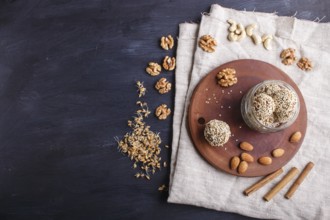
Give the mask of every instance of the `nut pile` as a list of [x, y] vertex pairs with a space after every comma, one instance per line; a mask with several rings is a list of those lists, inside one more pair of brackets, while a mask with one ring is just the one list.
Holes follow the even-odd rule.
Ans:
[[210, 35], [204, 35], [200, 37], [199, 42], [199, 47], [204, 51], [209, 53], [213, 53], [214, 52], [217, 45], [217, 43], [215, 39]]
[[236, 70], [232, 68], [226, 68], [222, 70], [216, 75], [217, 81], [218, 79], [218, 84], [223, 87], [228, 87], [233, 85], [237, 83]]
[[238, 23], [232, 19], [228, 19], [227, 21], [230, 25], [230, 27], [228, 29], [229, 33], [228, 36], [228, 40], [233, 41], [240, 41], [246, 37], [246, 34], [244, 26], [242, 24]]
[[160, 169], [160, 165], [161, 159], [160, 155], [161, 149], [160, 150], [161, 139], [158, 133], [151, 131], [149, 126], [144, 122], [144, 118], [148, 117], [150, 113], [148, 109], [147, 103], [138, 101], [137, 104], [141, 107], [137, 111], [134, 120], [129, 120], [128, 125], [132, 130], [132, 132], [129, 132], [124, 135], [123, 139], [119, 140], [117, 138], [118, 148], [120, 151], [128, 156], [134, 163], [133, 168], [139, 167], [140, 171], [138, 171], [135, 175], [136, 178], [143, 178], [150, 179], [150, 175], [155, 173], [157, 169]]
[[[230, 159], [229, 166], [231, 170], [236, 170], [239, 174], [243, 174], [244, 173], [248, 170], [249, 164], [253, 163], [255, 162], [254, 158], [251, 153], [253, 151], [254, 147], [253, 145], [248, 142], [244, 141], [239, 144], [239, 148], [244, 151], [239, 155], [241, 156], [234, 156]], [[281, 157], [285, 154], [285, 150], [282, 148], [276, 148], [271, 151], [271, 156], [262, 156], [258, 158], [257, 162], [261, 165], [266, 166], [271, 165], [273, 161], [272, 157], [276, 159]]]
[[[289, 48], [285, 49], [281, 52], [280, 57], [282, 59], [282, 63], [285, 65], [292, 65], [296, 60], [295, 51], [296, 50], [292, 48]], [[312, 61], [306, 57], [302, 57], [297, 63], [297, 65], [300, 69], [304, 71], [308, 71], [312, 70], [313, 66]]]
[[229, 32], [227, 37], [230, 42], [239, 41], [243, 40], [246, 36], [250, 37], [255, 45], [259, 45], [259, 44], [263, 43], [264, 48], [267, 50], [271, 50], [272, 48], [272, 44], [273, 36], [268, 34], [264, 34], [262, 37], [258, 34], [253, 32], [258, 29], [258, 25], [257, 24], [253, 24], [247, 25], [244, 29], [244, 26], [240, 23], [238, 23], [232, 19], [228, 19], [227, 21], [230, 26], [229, 25], [228, 32]]

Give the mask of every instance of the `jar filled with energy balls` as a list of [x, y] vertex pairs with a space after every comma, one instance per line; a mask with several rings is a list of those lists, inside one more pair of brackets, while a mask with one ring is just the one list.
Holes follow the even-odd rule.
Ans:
[[266, 80], [251, 88], [243, 97], [241, 103], [241, 114], [246, 124], [251, 128], [262, 133], [274, 132], [282, 130], [293, 124], [299, 114], [300, 106], [299, 97], [293, 88], [288, 84], [279, 80]]

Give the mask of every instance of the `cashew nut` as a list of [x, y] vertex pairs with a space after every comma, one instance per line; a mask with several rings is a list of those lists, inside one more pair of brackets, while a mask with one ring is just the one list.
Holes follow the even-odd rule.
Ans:
[[239, 41], [245, 38], [246, 36], [246, 34], [245, 29], [243, 25], [239, 23], [237, 26], [237, 29], [241, 31], [241, 33], [236, 36], [238, 36], [237, 40]]
[[272, 39], [271, 38], [267, 38], [263, 43], [264, 47], [266, 48], [264, 49], [271, 50], [272, 48]]
[[231, 41], [237, 41], [238, 37], [239, 36], [234, 33], [234, 32], [230, 32], [228, 35], [228, 40]]
[[233, 19], [229, 19], [226, 21], [230, 24], [236, 23]]
[[255, 45], [257, 45], [261, 43], [262, 43], [262, 41], [261, 37], [257, 34], [252, 34], [251, 37]]
[[255, 28], [256, 30], [258, 28], [257, 24], [251, 24], [246, 27], [246, 32], [247, 36], [250, 36], [251, 37]]
[[237, 35], [240, 35], [241, 34], [241, 30], [237, 29], [233, 32]]
[[261, 39], [262, 39], [262, 43], [263, 42], [268, 39], [271, 39], [272, 41], [273, 37], [273, 36], [269, 34], [264, 34]]
[[234, 32], [237, 28], [237, 24], [234, 20], [230, 19], [227, 20], [227, 21], [230, 25], [229, 29], [227, 29], [231, 32]]

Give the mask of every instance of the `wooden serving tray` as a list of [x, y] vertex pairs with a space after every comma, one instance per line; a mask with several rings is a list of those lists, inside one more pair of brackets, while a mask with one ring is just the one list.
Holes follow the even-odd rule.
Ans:
[[[299, 149], [302, 143], [306, 132], [307, 122], [307, 114], [305, 102], [299, 89], [295, 83], [290, 79], [288, 75], [276, 67], [268, 63], [256, 60], [244, 59], [246, 60], [236, 60], [222, 65], [212, 71], [200, 81], [193, 93], [188, 111], [188, 121], [191, 138], [196, 148], [205, 159], [213, 166], [230, 174], [247, 177], [262, 176], [273, 172], [282, 167], [291, 160]], [[260, 133], [249, 128], [243, 120], [240, 109], [241, 99], [248, 90], [255, 85], [265, 80], [272, 80], [270, 79], [284, 81], [291, 85], [298, 94], [300, 101], [300, 112], [297, 119], [294, 124], [284, 130], [273, 133]], [[227, 143], [222, 147], [213, 147], [204, 139], [204, 124], [213, 119], [217, 119], [222, 120], [229, 124], [232, 135]], [[249, 168], [244, 174], [240, 174], [235, 170], [231, 170], [229, 166], [230, 159], [234, 156], [238, 156], [243, 152], [239, 147], [239, 142], [246, 141], [250, 143], [254, 146], [254, 150], [250, 153], [254, 158], [254, 162], [249, 164]], [[238, 83], [228, 88], [224, 88], [217, 84], [216, 73], [225, 68], [234, 68], [238, 79]], [[278, 147], [285, 149], [285, 154], [279, 158], [273, 158], [272, 164], [267, 166], [261, 165], [256, 160], [262, 156], [271, 156], [271, 151]], [[303, 136], [299, 143], [290, 143], [289, 138], [294, 131], [300, 131]]]

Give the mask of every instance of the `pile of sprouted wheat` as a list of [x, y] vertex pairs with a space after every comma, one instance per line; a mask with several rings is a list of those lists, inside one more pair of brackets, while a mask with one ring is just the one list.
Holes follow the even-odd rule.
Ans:
[[118, 148], [121, 152], [125, 154], [134, 162], [133, 167], [134, 169], [138, 168], [139, 170], [135, 175], [136, 178], [145, 178], [150, 180], [150, 176], [160, 169], [161, 165], [161, 159], [160, 154], [161, 150], [160, 146], [161, 142], [161, 139], [158, 133], [151, 131], [149, 126], [144, 122], [144, 118], [148, 117], [150, 113], [146, 102], [137, 101], [139, 102], [135, 103], [141, 107], [136, 112], [136, 116], [133, 117], [134, 120], [128, 120], [128, 125], [133, 131], [126, 133], [120, 141], [117, 137]]

